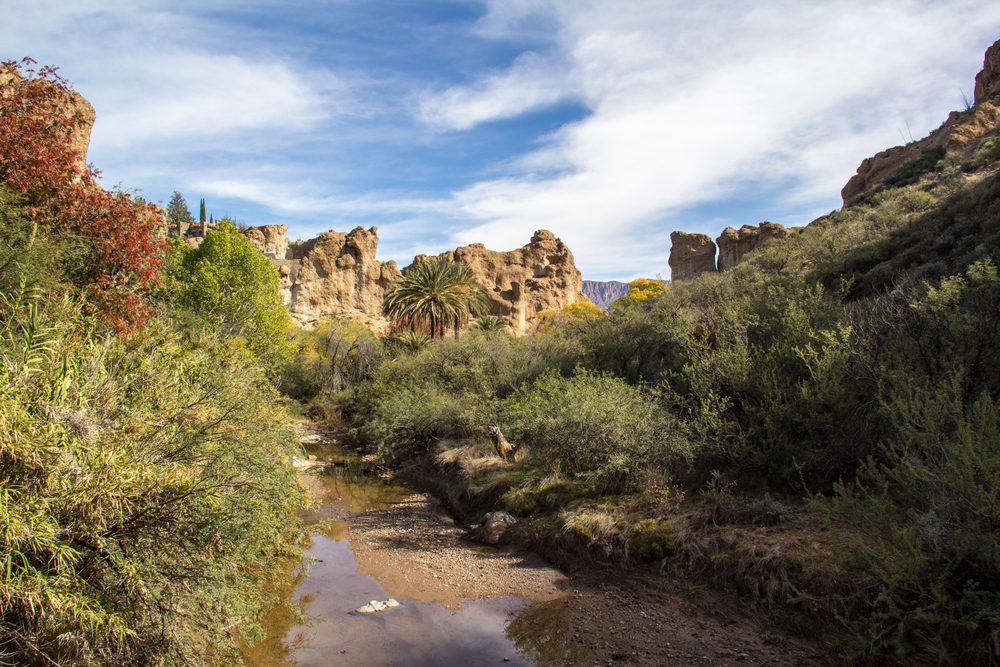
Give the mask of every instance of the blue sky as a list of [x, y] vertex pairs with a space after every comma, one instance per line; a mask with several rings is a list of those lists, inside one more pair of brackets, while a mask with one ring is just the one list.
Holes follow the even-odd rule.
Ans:
[[292, 238], [306, 238], [326, 230], [378, 225], [381, 257], [407, 264], [417, 252], [436, 252], [475, 241], [503, 251], [526, 243], [534, 229], [548, 228], [567, 242], [585, 276], [596, 280], [668, 275], [669, 233], [676, 228], [716, 235], [726, 226], [770, 220], [799, 225], [840, 206], [839, 190], [864, 157], [934, 128], [970, 94], [986, 48], [1000, 36], [1000, 4], [994, 0], [835, 0], [829, 1], [511, 0], [311, 0], [227, 2], [216, 0], [3, 0], [0, 59], [27, 57], [56, 66], [95, 106], [98, 117], [88, 158], [103, 171], [105, 185], [139, 189], [149, 200], [166, 202], [174, 189], [183, 192], [194, 210], [202, 196], [215, 216], [229, 215], [250, 224], [288, 223]]

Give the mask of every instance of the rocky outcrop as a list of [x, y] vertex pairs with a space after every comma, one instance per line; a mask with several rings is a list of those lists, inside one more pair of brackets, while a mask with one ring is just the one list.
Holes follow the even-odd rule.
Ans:
[[787, 229], [782, 225], [773, 222], [765, 221], [756, 226], [744, 225], [738, 230], [727, 226], [716, 240], [718, 250], [717, 267], [720, 272], [730, 269], [740, 262], [746, 254], [756, 249], [771, 239], [782, 239], [794, 233], [794, 229]]
[[906, 145], [890, 148], [862, 161], [855, 176], [850, 179], [841, 192], [844, 206], [860, 202], [866, 195], [880, 188], [905, 185], [916, 182], [922, 175], [938, 168], [943, 164], [966, 164], [972, 161], [974, 155], [988, 138], [1000, 136], [1000, 40], [987, 49], [983, 70], [976, 76], [975, 105], [963, 112], [952, 112], [942, 126], [923, 139]]
[[716, 245], [709, 236], [702, 234], [693, 234], [681, 231], [673, 231], [671, 235], [671, 247], [668, 261], [671, 271], [671, 280], [682, 280], [691, 278], [703, 273], [716, 271], [715, 257], [716, 253]]
[[976, 75], [974, 98], [977, 104], [992, 98], [1000, 96], [1000, 39], [986, 51], [983, 69]]
[[247, 228], [243, 233], [259, 251], [272, 260], [285, 260], [288, 250], [287, 225], [264, 225]]
[[[81, 175], [87, 170], [87, 155], [93, 126], [96, 119], [96, 113], [90, 102], [77, 92], [70, 90], [58, 90], [55, 95], [49, 94], [41, 95], [36, 98], [43, 105], [37, 110], [46, 118], [51, 120], [45, 130], [57, 133], [53, 138], [56, 144], [61, 144], [61, 140], [67, 139], [70, 147], [76, 155], [77, 170]], [[51, 86], [54, 91], [56, 86], [46, 80], [40, 79], [25, 80], [15, 68], [0, 66], [0, 96], [15, 95], [15, 86]]]
[[612, 302], [626, 294], [629, 287], [627, 283], [616, 281], [599, 281], [583, 280], [582, 285], [582, 290], [585, 296], [592, 302], [604, 310], [607, 310]]
[[395, 261], [381, 262], [376, 259], [378, 239], [376, 226], [369, 229], [358, 227], [347, 233], [328, 231], [315, 239], [289, 245], [286, 258], [275, 261], [282, 274], [282, 282], [289, 311], [295, 320], [302, 324], [309, 324], [325, 317], [340, 316], [365, 322], [378, 331], [385, 330], [386, 322], [382, 314], [382, 302], [385, 292], [401, 275]]
[[[539, 314], [547, 310], [559, 310], [565, 306], [586, 299], [582, 291], [582, 277], [567, 246], [549, 231], [541, 230], [535, 232], [529, 244], [515, 250], [504, 252], [489, 250], [482, 244], [472, 244], [439, 255], [469, 266], [477, 281], [487, 289], [488, 297], [487, 310], [489, 314], [503, 317], [515, 334], [522, 335], [528, 332]], [[430, 261], [429, 255], [418, 255], [413, 264]]]

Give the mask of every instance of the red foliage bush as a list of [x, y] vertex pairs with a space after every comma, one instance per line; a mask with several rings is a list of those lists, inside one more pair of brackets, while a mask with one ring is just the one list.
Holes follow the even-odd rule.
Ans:
[[164, 223], [162, 211], [156, 206], [136, 200], [127, 193], [105, 191], [97, 182], [98, 171], [85, 163], [85, 148], [93, 118], [88, 103], [73, 92], [52, 66], [33, 69], [34, 62], [27, 58], [20, 63], [9, 61], [0, 63], [0, 181], [23, 194], [27, 215], [42, 233], [78, 238], [87, 248], [83, 265], [74, 268], [72, 281], [85, 292], [100, 318], [123, 334], [141, 327], [151, 312], [147, 296], [159, 282], [159, 270], [164, 243], [158, 231]]

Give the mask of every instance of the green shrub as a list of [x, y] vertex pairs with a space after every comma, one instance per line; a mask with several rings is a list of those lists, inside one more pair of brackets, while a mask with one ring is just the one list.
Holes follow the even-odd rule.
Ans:
[[625, 535], [629, 556], [641, 562], [649, 562], [663, 559], [675, 553], [677, 546], [672, 527], [669, 523], [650, 518], [639, 521], [626, 531]]
[[381, 343], [366, 325], [346, 320], [328, 320], [318, 323], [313, 329], [298, 329], [292, 339], [296, 349], [295, 355], [283, 370], [279, 386], [284, 393], [298, 400], [314, 400], [322, 394], [336, 393], [364, 381], [373, 379], [384, 354]]
[[671, 469], [682, 468], [691, 457], [687, 443], [674, 430], [674, 425], [654, 399], [641, 390], [615, 377], [581, 370], [568, 379], [554, 372], [543, 375], [505, 402], [503, 406], [503, 419], [510, 427], [511, 439], [531, 446], [531, 457], [551, 470], [590, 480], [602, 491], [612, 493], [638, 489], [651, 465]]
[[879, 401], [883, 422], [880, 451], [864, 463], [856, 480], [839, 484], [832, 499], [817, 498], [817, 504], [863, 531], [869, 538], [864, 548], [848, 556], [871, 578], [850, 601], [863, 611], [847, 619], [861, 641], [857, 651], [871, 655], [889, 651], [902, 656], [930, 650], [941, 663], [986, 664], [1000, 652], [1000, 457], [997, 401], [1000, 385], [997, 375], [1000, 352], [1000, 278], [992, 262], [972, 264], [964, 276], [952, 277], [909, 301], [897, 302], [891, 327], [883, 331], [868, 361], [881, 379]]
[[39, 290], [19, 289], [0, 298], [0, 527], [0, 656], [16, 664], [201, 664], [209, 651], [227, 661], [235, 655], [230, 628], [252, 629], [264, 602], [258, 590], [269, 574], [260, 564], [293, 546], [300, 532], [294, 513], [302, 500], [289, 462], [295, 446], [273, 388], [244, 349], [208, 337], [188, 336], [157, 319], [125, 341], [106, 336], [71, 297], [57, 298]]
[[365, 399], [370, 407], [358, 432], [361, 442], [388, 461], [402, 460], [428, 450], [433, 444], [444, 438], [460, 439], [485, 432], [489, 419], [489, 409], [476, 396], [449, 392], [433, 386], [382, 386], [367, 389]]

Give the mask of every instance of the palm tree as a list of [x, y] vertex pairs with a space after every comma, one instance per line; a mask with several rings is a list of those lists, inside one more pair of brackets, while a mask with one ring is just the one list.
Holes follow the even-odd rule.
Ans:
[[383, 312], [399, 325], [406, 325], [412, 330], [427, 328], [432, 337], [443, 337], [447, 328], [452, 326], [456, 337], [472, 315], [478, 314], [485, 304], [486, 292], [476, 281], [469, 267], [452, 261], [444, 256], [410, 268], [390, 291], [386, 293], [383, 303]]
[[479, 330], [489, 334], [503, 332], [507, 332], [507, 323], [505, 319], [501, 317], [492, 315], [487, 315], [476, 318], [475, 327]]

